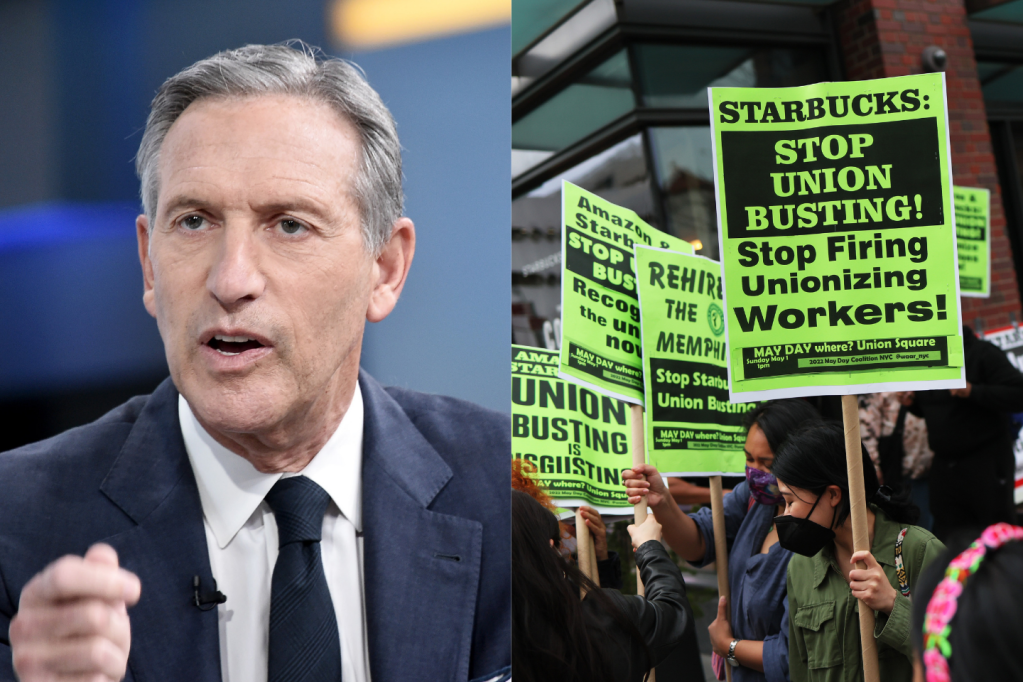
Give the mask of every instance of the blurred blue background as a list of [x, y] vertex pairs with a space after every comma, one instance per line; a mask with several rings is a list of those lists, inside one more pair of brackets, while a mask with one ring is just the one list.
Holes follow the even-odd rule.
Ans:
[[148, 392], [168, 374], [156, 322], [144, 311], [134, 226], [139, 204], [133, 162], [151, 99], [162, 81], [185, 66], [225, 48], [298, 38], [359, 63], [396, 118], [404, 151], [406, 214], [416, 222], [418, 241], [415, 261], [399, 306], [387, 320], [367, 328], [362, 365], [381, 382], [452, 395], [507, 412], [509, 388], [507, 367], [509, 280], [510, 169], [509, 28], [503, 25], [372, 49], [340, 47], [330, 23], [332, 4], [321, 0], [229, 0], [213, 3], [197, 0], [7, 0], [0, 3], [0, 416], [0, 450], [35, 440], [96, 417], [136, 393]]

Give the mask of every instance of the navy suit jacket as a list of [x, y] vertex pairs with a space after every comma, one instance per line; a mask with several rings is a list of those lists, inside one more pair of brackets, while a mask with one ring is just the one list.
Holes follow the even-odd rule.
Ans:
[[[508, 417], [456, 399], [382, 387], [364, 372], [359, 375], [365, 410], [363, 453], [363, 515], [365, 590], [370, 671], [373, 682], [469, 680], [510, 666], [510, 433]], [[91, 424], [0, 455], [0, 680], [14, 680], [7, 632], [25, 584], [52, 561], [66, 554], [82, 555], [94, 542], [107, 542], [117, 551], [122, 566], [138, 575], [143, 586], [140, 602], [129, 611], [132, 639], [126, 679], [141, 682], [169, 680], [220, 682], [221, 675], [217, 610], [201, 611], [193, 603], [192, 576], [199, 575], [204, 586], [213, 585], [199, 495], [179, 426], [176, 388], [166, 379], [151, 396], [136, 397]]]

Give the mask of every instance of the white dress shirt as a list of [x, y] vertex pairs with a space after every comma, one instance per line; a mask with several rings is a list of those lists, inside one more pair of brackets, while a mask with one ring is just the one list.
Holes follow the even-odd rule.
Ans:
[[[266, 682], [272, 573], [278, 552], [278, 536], [274, 513], [263, 499], [282, 474], [262, 474], [245, 459], [217, 443], [198, 422], [185, 399], [179, 395], [179, 419], [186, 448], [198, 486], [212, 572], [218, 589], [227, 596], [227, 602], [218, 606], [220, 651], [223, 682]], [[331, 497], [323, 523], [321, 552], [327, 584], [333, 603], [339, 628], [343, 682], [370, 682], [367, 644], [366, 646], [361, 527], [361, 475], [363, 428], [363, 404], [358, 384], [349, 408], [336, 431], [301, 473], [322, 487]]]

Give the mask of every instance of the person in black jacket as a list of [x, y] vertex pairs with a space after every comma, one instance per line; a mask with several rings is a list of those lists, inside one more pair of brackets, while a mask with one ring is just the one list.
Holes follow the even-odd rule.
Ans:
[[967, 387], [959, 389], [926, 391], [900, 394], [900, 402], [910, 406], [911, 412], [924, 418], [927, 424], [929, 444], [935, 454], [930, 475], [930, 506], [934, 521], [933, 533], [944, 542], [960, 532], [975, 535], [984, 528], [999, 521], [1015, 523], [1015, 510], [1013, 497], [1015, 462], [1013, 448], [1018, 429], [1014, 428], [1010, 413], [1023, 411], [1023, 376], [1010, 362], [1003, 351], [991, 343], [977, 338], [969, 327], [963, 326], [963, 334]]
[[516, 682], [539, 682], [549, 680], [564, 682], [642, 682], [651, 668], [669, 655], [693, 629], [693, 617], [681, 574], [660, 543], [660, 526], [651, 514], [641, 526], [629, 526], [639, 570], [647, 596], [624, 596], [616, 590], [598, 588], [561, 555], [559, 526], [553, 514], [524, 492], [512, 491], [512, 590], [513, 610], [512, 633], [512, 666]]

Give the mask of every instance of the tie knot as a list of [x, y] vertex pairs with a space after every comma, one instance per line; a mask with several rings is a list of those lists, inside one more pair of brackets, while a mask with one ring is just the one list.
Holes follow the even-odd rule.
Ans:
[[309, 478], [302, 476], [279, 479], [266, 496], [265, 500], [273, 511], [278, 528], [279, 547], [295, 542], [308, 541], [320, 542], [323, 520], [330, 498], [327, 492]]

